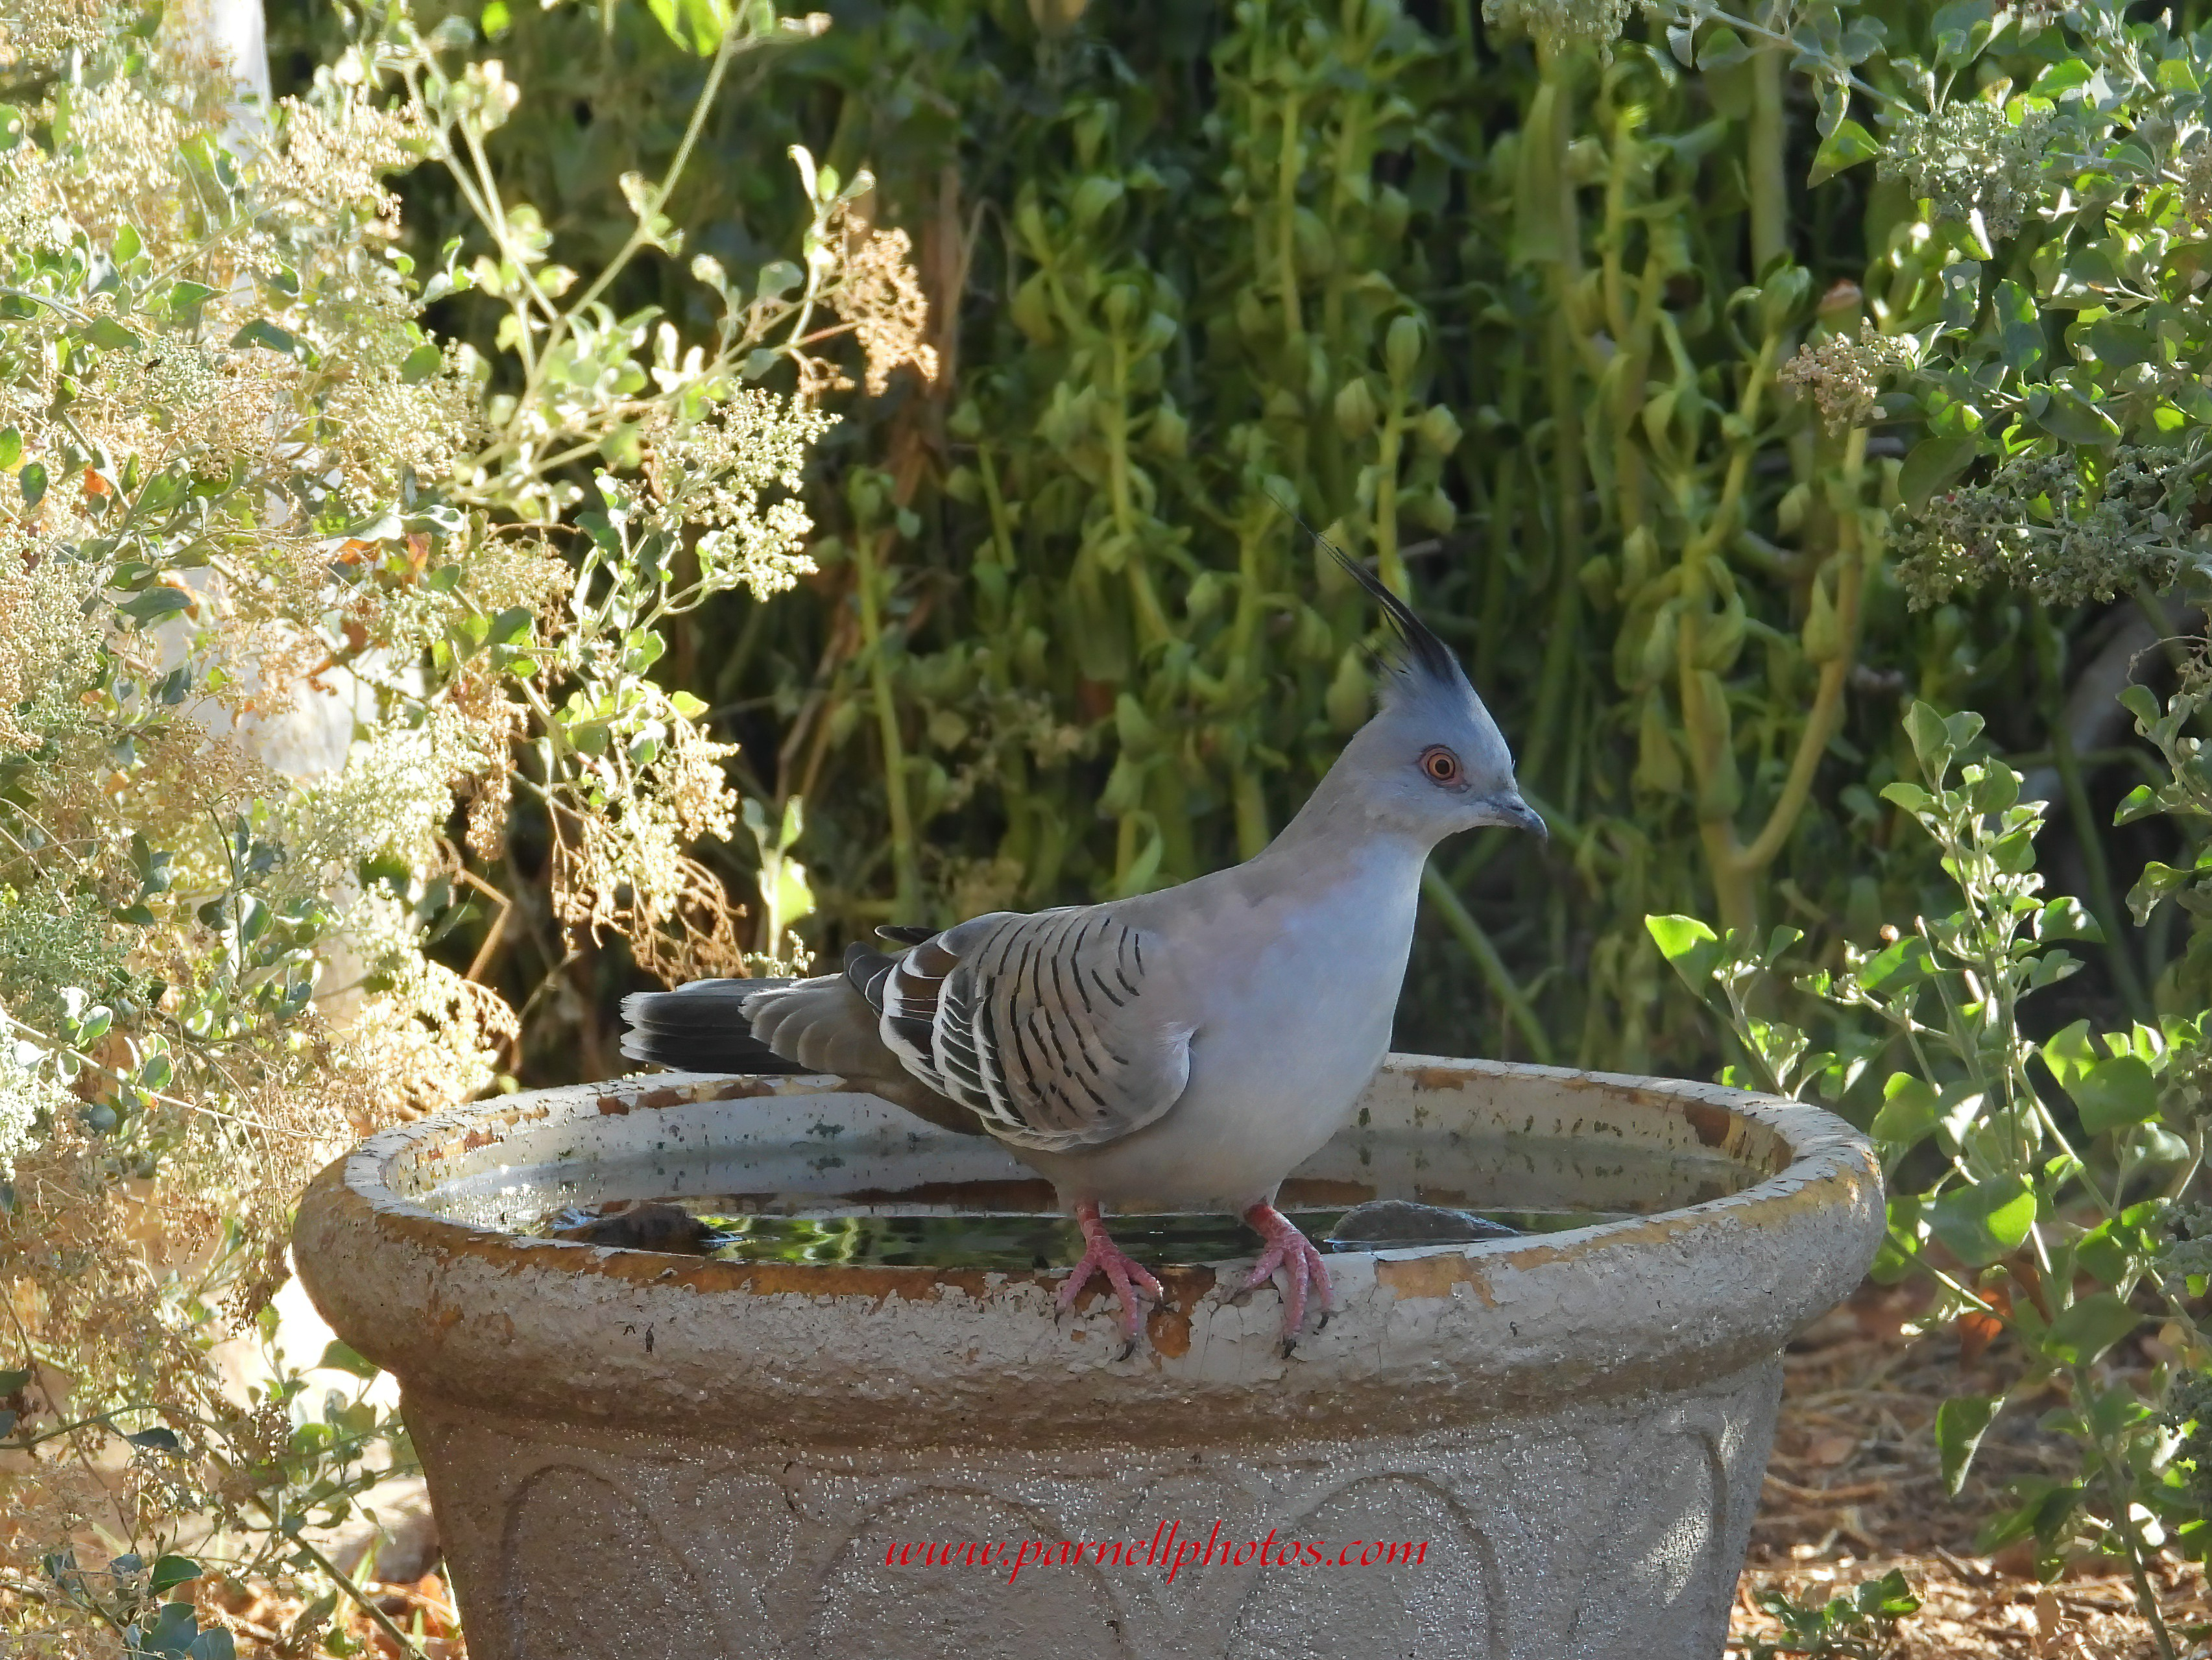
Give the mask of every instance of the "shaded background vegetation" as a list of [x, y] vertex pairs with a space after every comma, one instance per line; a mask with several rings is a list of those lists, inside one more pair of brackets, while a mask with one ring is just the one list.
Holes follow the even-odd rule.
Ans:
[[[1931, 905], [1933, 850], [1878, 794], [1911, 768], [1899, 718], [1911, 699], [1985, 711], [1996, 747], [2058, 806], [2043, 856], [2055, 889], [2081, 893], [2112, 940], [2042, 1017], [2146, 1012], [2175, 950], [2173, 907], [2131, 928], [2114, 885], [2172, 831], [2109, 829], [2114, 802], [2151, 773], [2112, 697], [2140, 654], [2187, 621], [2148, 596], [2050, 612], [2002, 591], [1911, 613], [1881, 554], [1905, 429], [1835, 436], [1773, 377], [1798, 344], [1928, 286], [1909, 246], [1910, 192], [1864, 166], [1807, 185], [1819, 140], [1808, 85], [1760, 52], [1684, 69], [1635, 21], [1607, 62], [1487, 30], [1476, 6], [945, 0], [932, 5], [833, 4], [827, 33], [743, 64], [669, 211], [740, 279], [791, 243], [806, 208], [784, 149], [800, 142], [842, 174], [872, 172], [872, 218], [913, 234], [944, 374], [847, 400], [811, 480], [819, 574], [766, 604], [732, 593], [675, 625], [664, 675], [708, 699], [747, 795], [805, 798], [817, 950], [834, 952], [874, 925], [1081, 901], [1181, 880], [1254, 852], [1295, 808], [1364, 710], [1366, 608], [1272, 505], [1279, 496], [1405, 587], [1469, 663], [1554, 831], [1548, 847], [1492, 831], [1443, 848], [1434, 861], [1397, 1046], [1637, 1070], [1706, 1071], [1711, 1035], [1664, 972], [1641, 918], [1669, 910], [1801, 927], [1815, 960]], [[671, 154], [703, 71], [641, 8], [492, 7], [468, 15], [530, 95], [489, 148], [509, 195], [538, 204], [562, 262], [591, 271], [630, 233], [616, 175]], [[484, 970], [528, 1017], [518, 1074], [532, 1085], [617, 1072], [613, 1000], [639, 981], [620, 946], [570, 958], [535, 887], [543, 855], [525, 824], [498, 884], [524, 901]], [[338, 19], [314, 3], [270, 9], [279, 93], [331, 56]], [[614, 301], [704, 333], [675, 260], [634, 265]], [[428, 168], [402, 182], [418, 258], [468, 228]], [[465, 295], [434, 305], [426, 323], [464, 337], [495, 326], [490, 303]], [[1893, 49], [1919, 40], [1929, 8], [1887, 8]], [[749, 892], [750, 848], [703, 854]], [[1676, 675], [1674, 623], [1688, 607], [1692, 673]], [[442, 947], [465, 965], [481, 943], [465, 923]]]

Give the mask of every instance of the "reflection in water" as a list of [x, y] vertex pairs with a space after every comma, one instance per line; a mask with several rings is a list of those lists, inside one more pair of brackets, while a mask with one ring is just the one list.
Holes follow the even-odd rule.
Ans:
[[[1083, 1240], [1075, 1223], [1054, 1214], [736, 1214], [708, 1201], [689, 1201], [681, 1207], [694, 1226], [672, 1225], [665, 1203], [593, 1212], [575, 1207], [561, 1207], [529, 1231], [586, 1243], [699, 1255], [734, 1262], [989, 1268], [1015, 1270], [1070, 1267], [1083, 1255]], [[1155, 1264], [1200, 1264], [1251, 1256], [1258, 1237], [1233, 1216], [1160, 1213], [1116, 1218], [1112, 1225], [1116, 1242], [1140, 1260]], [[1550, 1232], [1617, 1219], [1614, 1213], [1582, 1212], [1492, 1213], [1486, 1218], [1516, 1232]], [[1308, 1236], [1324, 1242], [1343, 1213], [1341, 1209], [1287, 1212]]]
[[[1082, 1255], [1079, 1231], [1060, 1212], [1052, 1188], [988, 1144], [918, 1152], [894, 1136], [851, 1137], [818, 1125], [805, 1137], [657, 1143], [650, 1152], [610, 1154], [579, 1138], [514, 1147], [517, 1163], [422, 1164], [413, 1201], [458, 1222], [486, 1229], [739, 1262], [1029, 1269], [1073, 1265]], [[1411, 1207], [1374, 1203], [1396, 1200], [1461, 1211], [1521, 1233], [1548, 1233], [1691, 1205], [1739, 1191], [1759, 1174], [1705, 1150], [1642, 1146], [1620, 1140], [1377, 1129], [1335, 1142], [1285, 1183], [1277, 1203], [1311, 1237], [1322, 1241], [1348, 1209], [1367, 1207], [1350, 1229], [1366, 1250], [1390, 1248], [1367, 1222]], [[1257, 1237], [1234, 1216], [1125, 1213], [1111, 1219], [1115, 1237], [1140, 1261], [1199, 1265], [1252, 1256]]]

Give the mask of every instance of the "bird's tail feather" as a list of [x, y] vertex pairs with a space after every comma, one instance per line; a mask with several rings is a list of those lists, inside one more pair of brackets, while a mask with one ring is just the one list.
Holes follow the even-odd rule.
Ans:
[[623, 999], [622, 1012], [628, 1027], [621, 1043], [623, 1055], [632, 1059], [685, 1072], [788, 1074], [811, 1070], [799, 1062], [777, 1055], [763, 1038], [755, 1037], [744, 1006], [752, 997], [793, 984], [786, 978], [698, 980], [673, 991], [635, 993]]

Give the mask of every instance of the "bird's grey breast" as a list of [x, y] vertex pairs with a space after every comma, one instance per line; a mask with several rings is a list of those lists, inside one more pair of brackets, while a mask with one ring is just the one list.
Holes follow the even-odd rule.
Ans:
[[1186, 908], [1175, 933], [1203, 929], [1236, 947], [1210, 952], [1206, 974], [1195, 976], [1192, 1092], [1264, 1093], [1280, 1111], [1296, 1097], [1323, 1112], [1346, 1108], [1383, 1057], [1402, 986], [1418, 902], [1419, 858], [1389, 844], [1379, 844], [1322, 879], [1254, 893], [1251, 883], [1224, 882], [1200, 904]]

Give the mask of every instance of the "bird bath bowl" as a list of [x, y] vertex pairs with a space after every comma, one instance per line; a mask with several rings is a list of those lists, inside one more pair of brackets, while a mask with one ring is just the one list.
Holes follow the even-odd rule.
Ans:
[[[715, 1657], [1393, 1656], [1711, 1660], [1719, 1654], [1776, 1418], [1784, 1343], [1858, 1282], [1883, 1230], [1881, 1177], [1867, 1145], [1838, 1119], [1804, 1105], [1697, 1083], [1396, 1055], [1370, 1084], [1355, 1122], [1285, 1184], [1284, 1209], [1313, 1213], [1382, 1197], [1552, 1216], [1561, 1230], [1474, 1243], [1333, 1254], [1336, 1313], [1285, 1357], [1277, 1292], [1235, 1296], [1257, 1240], [1231, 1234], [1219, 1260], [1165, 1265], [1137, 1217], [1115, 1229], [1170, 1293], [1130, 1358], [1097, 1293], [1055, 1322], [1061, 1267], [991, 1259], [992, 1240], [1035, 1239], [1052, 1195], [995, 1142], [946, 1134], [828, 1079], [653, 1076], [503, 1098], [384, 1132], [321, 1173], [302, 1200], [294, 1243], [301, 1278], [342, 1338], [398, 1377], [476, 1660], [715, 1660]], [[819, 1248], [746, 1262], [574, 1243], [528, 1231], [562, 1203], [711, 1196], [711, 1209], [817, 1218]], [[982, 1246], [933, 1266], [927, 1245], [866, 1244], [871, 1219], [968, 1217]]]

